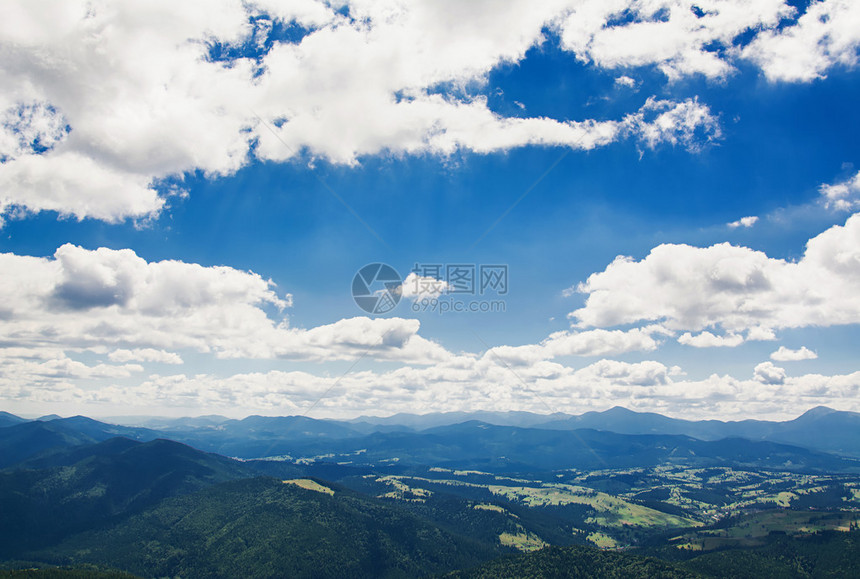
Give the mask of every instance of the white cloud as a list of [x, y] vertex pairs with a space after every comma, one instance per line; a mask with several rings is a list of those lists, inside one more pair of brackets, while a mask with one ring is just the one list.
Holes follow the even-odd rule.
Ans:
[[177, 365], [183, 363], [182, 359], [177, 353], [149, 348], [137, 348], [132, 350], [126, 349], [116, 349], [107, 356], [111, 361], [118, 362], [140, 361], [141, 362], [154, 362]]
[[689, 332], [684, 333], [678, 338], [678, 342], [682, 344], [698, 348], [719, 347], [736, 347], [744, 342], [744, 338], [742, 335], [730, 333], [724, 336], [718, 336], [708, 331], [704, 331], [694, 336]]
[[650, 387], [670, 384], [671, 376], [676, 370], [667, 367], [661, 363], [654, 361], [647, 361], [636, 363], [628, 363], [612, 360], [601, 360], [572, 374], [576, 380], [603, 386], [603, 388], [615, 390], [628, 386], [643, 387]]
[[[586, 0], [575, 4], [560, 25], [563, 45], [581, 60], [608, 69], [622, 69], [641, 66], [656, 66], [672, 81], [695, 73], [716, 79], [724, 79], [735, 70], [734, 64], [739, 59], [747, 60], [760, 67], [768, 78], [774, 81], [803, 82], [822, 77], [829, 68], [837, 65], [852, 66], [856, 65], [860, 40], [860, 7], [851, 0], [825, 0], [812, 2], [795, 24], [778, 27], [780, 21], [798, 15], [798, 9], [780, 0], [687, 1], [675, 0], [636, 2], [621, 0]], [[747, 33], [753, 37], [747, 46], [738, 49], [739, 39]]]
[[618, 0], [584, 0], [573, 5], [568, 15], [560, 24], [564, 47], [575, 53], [580, 60], [593, 63], [601, 68], [620, 69], [641, 66], [656, 66], [671, 79], [697, 73], [710, 78], [725, 78], [732, 70], [730, 48], [737, 37], [750, 30], [772, 27], [794, 10], [780, 0], [732, 1], [707, 0], [703, 1], [664, 0], [641, 2]]
[[654, 338], [653, 334], [666, 335], [670, 333], [658, 326], [651, 326], [644, 328], [637, 328], [625, 331], [597, 329], [579, 332], [571, 332], [563, 331], [554, 333], [540, 343], [521, 346], [499, 346], [489, 349], [483, 357], [516, 365], [526, 365], [563, 356], [597, 356], [616, 355], [633, 351], [654, 351], [659, 345], [659, 340]]
[[127, 218], [145, 218], [156, 214], [163, 208], [165, 201], [148, 185], [149, 177], [113, 168], [95, 160], [91, 157], [74, 152], [59, 152], [48, 155], [32, 155], [24, 156], [0, 166], [0, 210], [7, 212], [10, 207], [20, 207], [26, 212], [55, 211], [64, 216], [74, 216], [79, 219], [91, 218], [114, 222]]
[[680, 144], [693, 151], [698, 150], [703, 144], [720, 138], [721, 132], [718, 119], [712, 115], [708, 107], [700, 104], [697, 98], [687, 100], [681, 103], [656, 99], [651, 96], [637, 114], [628, 116], [625, 120], [640, 140], [650, 148], [666, 143], [673, 145]]
[[795, 361], [817, 359], [818, 355], [813, 351], [804, 346], [796, 350], [789, 349], [784, 346], [780, 346], [780, 348], [772, 353], [771, 352], [770, 359], [777, 361]]
[[754, 224], [758, 222], [759, 218], [758, 216], [747, 216], [735, 221], [727, 224], [728, 227], [734, 229], [741, 227], [748, 228], [752, 227]]
[[62, 381], [43, 389], [22, 390], [19, 384], [0, 380], [0, 397], [13, 401], [22, 396], [65, 404], [89, 404], [88, 408], [108, 407], [129, 408], [189, 409], [243, 416], [249, 413], [298, 414], [313, 408], [312, 417], [349, 417], [369, 413], [383, 415], [399, 412], [425, 412], [469, 409], [551, 411], [576, 413], [622, 405], [632, 409], [705, 418], [793, 417], [819, 404], [849, 410], [860, 410], [860, 373], [830, 376], [814, 374], [792, 377], [768, 361], [757, 366], [751, 379], [744, 380], [715, 374], [702, 380], [688, 380], [680, 369], [654, 361], [631, 363], [602, 359], [579, 370], [547, 361], [512, 369], [489, 358], [453, 357], [438, 364], [418, 368], [402, 367], [387, 371], [361, 371], [340, 375], [318, 375], [302, 371], [282, 371], [256, 372], [219, 376], [212, 374], [154, 375], [133, 385], [86, 389]]
[[723, 335], [717, 335], [709, 331], [703, 331], [695, 335], [690, 332], [686, 332], [677, 338], [678, 343], [689, 346], [699, 348], [722, 347], [734, 348], [748, 341], [771, 341], [776, 340], [776, 336], [772, 329], [758, 326], [750, 328], [746, 331], [746, 336], [740, 333], [728, 332]]
[[11, 347], [0, 348], [0, 399], [10, 400], [21, 399], [40, 401], [58, 400], [69, 395], [80, 400], [86, 400], [86, 392], [78, 385], [105, 379], [113, 381], [133, 377], [145, 370], [140, 364], [126, 364], [116, 365], [100, 363], [90, 365], [71, 358], [62, 349], [47, 346], [39, 348], [29, 348]]
[[746, 341], [775, 341], [777, 338], [775, 332], [770, 328], [758, 326], [747, 329]]
[[278, 0], [254, 0], [250, 3], [265, 13], [276, 19], [288, 22], [295, 22], [300, 25], [310, 28], [317, 28], [331, 23], [337, 19], [331, 5], [313, 0], [292, 0], [288, 2], [282, 2]]
[[0, 9], [0, 45], [4, 54], [0, 68], [0, 110], [41, 107], [67, 122], [72, 131], [44, 155], [18, 155], [0, 166], [3, 207], [18, 205], [33, 211], [54, 210], [64, 214], [114, 221], [130, 217], [147, 217], [164, 207], [152, 187], [153, 179], [195, 168], [214, 174], [230, 172], [243, 164], [249, 137], [242, 131], [247, 113], [235, 114], [249, 88], [249, 67], [239, 63], [230, 69], [206, 61], [206, 40], [214, 38], [233, 43], [249, 33], [246, 13], [239, 1], [189, 2], [178, 3], [161, 0], [116, 3], [54, 0], [37, 6], [26, 3], [4, 3]]
[[754, 379], [762, 383], [769, 385], [780, 385], [785, 383], [786, 379], [786, 373], [784, 369], [776, 366], [771, 362], [767, 361], [757, 365], [754, 370]]
[[[295, 112], [291, 121], [279, 127], [268, 125], [265, 130], [260, 128], [257, 155], [264, 159], [280, 161], [295, 157], [304, 148], [339, 163], [356, 163], [359, 156], [383, 152], [412, 154], [426, 152], [449, 156], [459, 150], [488, 153], [529, 145], [570, 147], [577, 150], [590, 150], [627, 137], [638, 139], [651, 149], [665, 143], [683, 145], [692, 150], [720, 136], [719, 122], [707, 106], [693, 99], [678, 102], [650, 97], [640, 109], [619, 120], [561, 121], [545, 117], [537, 118], [502, 117], [489, 109], [483, 96], [467, 101], [455, 101], [438, 94], [417, 94], [410, 101], [386, 104], [386, 109], [361, 111], [366, 125], [348, 135], [343, 135], [343, 127], [347, 120], [341, 116], [353, 112], [337, 110], [338, 115], [327, 119]], [[335, 142], [330, 137], [339, 127], [342, 138]], [[320, 103], [307, 103], [315, 111]], [[281, 114], [273, 113], [272, 120]]]
[[761, 67], [767, 77], [773, 81], [805, 82], [823, 77], [828, 69], [836, 65], [853, 67], [857, 62], [860, 45], [860, 4], [853, 0], [823, 0], [812, 2], [804, 14], [798, 19], [797, 23], [782, 30], [769, 30], [761, 33], [742, 51], [742, 55]]
[[290, 304], [290, 297], [276, 295], [270, 283], [258, 275], [226, 267], [207, 267], [176, 261], [147, 262], [130, 250], [88, 250], [68, 244], [57, 249], [52, 259], [6, 254], [0, 255], [0, 294], [5, 312], [0, 324], [7, 339], [34, 346], [47, 341], [66, 346], [88, 347], [92, 345], [128, 344], [142, 347], [191, 348], [201, 351], [221, 348], [221, 343], [272, 324], [263, 310], [264, 305], [282, 309]]
[[427, 363], [451, 356], [443, 347], [418, 335], [419, 321], [400, 318], [373, 319], [357, 317], [309, 329], [295, 328], [271, 315], [291, 305], [291, 295], [277, 295], [271, 282], [256, 274], [222, 266], [208, 267], [176, 261], [147, 262], [130, 250], [89, 250], [65, 244], [50, 259], [0, 253], [0, 330], [8, 343], [24, 347], [42, 348], [116, 349], [109, 357], [113, 361], [155, 361], [174, 363], [181, 360], [173, 351], [187, 349], [227, 358], [287, 358], [319, 361], [356, 358], [366, 353], [370, 358]]
[[[576, 58], [610, 70], [656, 65], [672, 79], [691, 74], [724, 79], [738, 57], [753, 60], [773, 79], [804, 80], [822, 75], [831, 66], [856, 62], [860, 13], [856, 1], [834, 0], [813, 3], [795, 25], [777, 29], [777, 24], [797, 11], [782, 0], [568, 0], [492, 2], [357, 0], [345, 3], [349, 15], [324, 1], [160, 0], [129, 0], [121, 3], [81, 0], [51, 0], [39, 3], [8, 2], [0, 5], [0, 119], [0, 216], [50, 210], [76, 217], [114, 221], [158, 215], [166, 201], [155, 191], [160, 179], [197, 170], [211, 176], [230, 174], [249, 162], [249, 155], [276, 162], [306, 154], [350, 164], [367, 155], [432, 153], [446, 155], [461, 149], [484, 153], [524, 146], [567, 146], [586, 151], [630, 136], [650, 146], [666, 143], [692, 148], [720, 135], [715, 114], [694, 99], [678, 102], [649, 99], [641, 108], [615, 120], [502, 117], [490, 110], [480, 90], [495, 67], [521, 61], [529, 49], [548, 41], [544, 29], [559, 31], [563, 48]], [[276, 21], [302, 26], [308, 33], [298, 41], [266, 43]], [[234, 47], [245, 44], [259, 46], [259, 55], [221, 60], [209, 53], [212, 47]], [[744, 33], [755, 37], [744, 50], [731, 48]], [[631, 86], [631, 76], [619, 75], [619, 85]]]
[[773, 329], [860, 323], [860, 215], [854, 215], [842, 226], [834, 226], [808, 241], [804, 256], [797, 262], [771, 258], [761, 252], [724, 243], [705, 248], [671, 244], [658, 245], [641, 262], [620, 255], [603, 271], [592, 275], [575, 289], [588, 295], [585, 306], [569, 314], [578, 327], [603, 327], [644, 322], [658, 322], [670, 330], [694, 332], [719, 328], [732, 335], [747, 331], [749, 339], [773, 339]]
[[429, 276], [420, 276], [414, 272], [410, 272], [401, 284], [401, 293], [402, 297], [418, 301], [426, 299], [435, 299], [450, 289], [449, 284], [445, 281]]
[[[51, 210], [64, 215], [110, 221], [147, 218], [163, 211], [166, 200], [155, 191], [160, 179], [197, 170], [209, 176], [230, 174], [249, 162], [249, 155], [276, 162], [307, 154], [350, 165], [366, 155], [431, 153], [445, 155], [461, 150], [485, 153], [523, 146], [563, 146], [587, 150], [631, 137], [650, 147], [665, 143], [693, 148], [720, 135], [715, 114], [694, 99], [678, 102], [649, 98], [641, 109], [614, 120], [503, 117], [491, 111], [479, 90], [494, 67], [522, 60], [529, 49], [547, 41], [542, 32], [548, 27], [562, 27], [567, 48], [574, 28], [594, 37], [586, 51], [599, 65], [659, 64], [681, 72], [725, 70], [728, 65], [701, 48], [717, 39], [729, 40], [748, 26], [771, 23], [784, 9], [774, 0], [760, 0], [752, 10], [739, 2], [705, 7], [708, 14], [693, 23], [690, 3], [668, 4], [671, 26], [702, 28], [702, 32], [680, 34], [667, 58], [656, 57], [659, 33], [643, 43], [618, 42], [646, 56], [632, 60], [606, 57], [608, 34], [641, 34], [637, 21], [603, 31], [607, 20], [628, 6], [618, 2], [595, 21], [586, 14], [598, 4], [561, 0], [536, 3], [519, 0], [505, 3], [437, 1], [359, 0], [348, 3], [348, 17], [324, 1], [287, 2], [227, 0], [131, 0], [119, 4], [100, 1], [52, 0], [50, 4], [6, 3], [0, 6], [0, 87], [0, 113], [5, 123], [0, 135], [0, 210], [7, 215]], [[305, 27], [307, 34], [297, 42], [264, 43], [276, 20]], [[233, 47], [245, 42], [262, 47], [258, 58], [212, 59], [210, 46]], [[631, 3], [632, 12], [650, 14], [663, 8]], [[463, 91], [444, 91], [445, 86], [461, 87]]]
[[851, 210], [860, 207], [860, 171], [855, 176], [842, 182], [834, 184], [825, 184], [820, 187], [820, 192], [824, 200], [825, 207], [840, 210]]
[[246, 341], [236, 341], [219, 353], [222, 358], [273, 358], [302, 359], [320, 362], [329, 360], [350, 359], [366, 355], [369, 359], [388, 360], [419, 364], [433, 363], [450, 358], [451, 354], [440, 345], [419, 335], [420, 322], [416, 319], [355, 317], [305, 330], [280, 327], [269, 329], [257, 336], [249, 336]]
[[64, 140], [68, 133], [67, 123], [63, 116], [44, 103], [37, 102], [29, 105], [22, 105], [8, 109], [0, 114], [0, 163], [16, 158], [22, 155], [53, 148], [56, 144]]
[[623, 76], [616, 77], [614, 82], [616, 86], [628, 88], [635, 88], [637, 84], [634, 79], [625, 75], [621, 75]]

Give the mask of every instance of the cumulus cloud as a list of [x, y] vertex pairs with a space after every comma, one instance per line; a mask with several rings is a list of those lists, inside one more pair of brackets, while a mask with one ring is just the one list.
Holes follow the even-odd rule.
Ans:
[[767, 30], [758, 35], [742, 52], [743, 56], [761, 67], [768, 79], [775, 81], [795, 81], [804, 82], [823, 77], [828, 69], [836, 65], [852, 67], [856, 65], [860, 46], [860, 5], [852, 0], [823, 0], [812, 2], [796, 24], [781, 30]]
[[634, 79], [625, 75], [621, 75], [623, 76], [616, 77], [614, 82], [616, 86], [620, 87], [631, 88], [635, 88], [637, 84]]
[[[132, 0], [120, 3], [52, 0], [46, 3], [6, 3], [0, 6], [0, 125], [0, 211], [9, 216], [48, 210], [75, 217], [115, 221], [156, 216], [166, 205], [158, 186], [167, 178], [195, 170], [209, 176], [229, 175], [255, 158], [276, 161], [312, 156], [350, 165], [375, 154], [449, 154], [462, 150], [486, 153], [524, 146], [565, 146], [585, 151], [631, 137], [647, 147], [669, 144], [694, 149], [719, 136], [718, 115], [694, 98], [682, 101], [649, 99], [617, 120], [502, 116], [490, 109], [483, 93], [489, 73], [499, 66], [523, 61], [529, 49], [557, 39], [570, 56], [612, 71], [655, 65], [673, 80], [692, 73], [725, 79], [739, 58], [758, 63], [772, 79], [802, 80], [822, 75], [831, 66], [856, 61], [858, 8], [848, 0], [814, 2], [795, 24], [777, 25], [800, 13], [782, 0], [662, 0], [654, 2], [590, 0], [513, 1], [504, 3], [438, 1], [352, 0], [342, 8], [317, 0], [290, 2], [226, 0]], [[297, 38], [277, 37], [284, 26], [301, 31]], [[619, 86], [631, 86], [631, 77], [620, 73]]]
[[794, 350], [787, 348], [784, 346], [780, 346], [780, 348], [772, 353], [771, 352], [770, 359], [777, 361], [795, 361], [817, 359], [818, 355], [813, 351], [804, 346], [799, 349]]
[[[578, 327], [604, 327], [645, 322], [656, 322], [674, 331], [700, 332], [718, 328], [724, 330], [729, 336], [747, 332], [749, 339], [772, 339], [774, 329], [860, 323], [860, 215], [854, 215], [842, 226], [834, 226], [808, 241], [804, 256], [796, 262], [773, 258], [759, 251], [724, 243], [705, 248], [674, 244], [664, 244], [656, 247], [641, 261], [619, 255], [604, 271], [593, 274], [574, 290], [588, 295], [585, 306], [569, 314]], [[706, 334], [681, 338], [688, 343], [714, 341]]]
[[650, 2], [634, 2], [622, 0], [585, 0], [574, 4], [560, 24], [563, 46], [581, 60], [607, 69], [621, 69], [640, 66], [657, 66], [670, 80], [693, 74], [701, 74], [710, 78], [723, 78], [733, 71], [731, 49], [734, 40], [743, 33], [762, 28], [772, 28], [783, 18], [793, 14], [793, 9], [780, 0], [733, 1], [704, 1], [667, 0]]
[[718, 347], [736, 347], [744, 342], [744, 338], [742, 335], [730, 333], [724, 336], [718, 336], [708, 331], [704, 331], [694, 336], [689, 331], [681, 335], [678, 339], [679, 343], [699, 348]]
[[735, 221], [727, 224], [728, 227], [734, 229], [741, 227], [750, 228], [758, 222], [759, 218], [758, 216], [747, 216]]
[[759, 364], [754, 368], [754, 379], [762, 383], [769, 385], [780, 385], [785, 383], [786, 377], [786, 373], [784, 369], [776, 366], [771, 362], [767, 361]]
[[820, 192], [823, 198], [824, 205], [829, 209], [843, 210], [847, 211], [860, 207], [860, 171], [854, 177], [835, 184], [825, 184], [820, 187]]
[[0, 162], [5, 162], [23, 155], [50, 150], [58, 143], [65, 139], [69, 131], [68, 124], [61, 114], [45, 103], [37, 102], [27, 105], [21, 105], [7, 109], [0, 114]]
[[446, 281], [429, 276], [421, 276], [414, 272], [410, 272], [401, 284], [401, 296], [410, 299], [417, 301], [424, 299], [435, 299], [450, 289], [449, 285]]
[[601, 384], [605, 387], [616, 389], [627, 386], [650, 387], [669, 384], [671, 380], [671, 375], [680, 370], [676, 368], [670, 368], [659, 362], [653, 361], [647, 361], [636, 363], [629, 363], [612, 360], [601, 360], [574, 373], [575, 379], [596, 384]]
[[319, 362], [330, 360], [351, 359], [365, 355], [371, 359], [396, 361], [421, 364], [434, 363], [452, 356], [443, 346], [419, 335], [420, 322], [416, 319], [355, 317], [340, 320], [334, 323], [315, 327], [307, 330], [278, 327], [263, 332], [259, 337], [243, 342], [233, 342], [230, 348], [225, 348], [218, 356], [230, 358], [276, 358], [313, 360]]
[[137, 348], [132, 350], [126, 349], [116, 349], [107, 356], [111, 361], [118, 362], [140, 361], [141, 362], [155, 362], [174, 365], [183, 364], [182, 358], [177, 353], [149, 348]]
[[369, 357], [424, 363], [450, 356], [441, 346], [418, 335], [419, 321], [399, 318], [373, 319], [358, 317], [308, 329], [290, 327], [280, 315], [291, 303], [291, 295], [277, 295], [273, 283], [254, 273], [223, 266], [209, 267], [176, 261], [147, 262], [130, 250], [86, 249], [68, 244], [59, 248], [51, 259], [0, 253], [0, 328], [7, 343], [22, 347], [52, 347], [102, 350], [112, 346], [111, 361], [182, 362], [175, 350], [187, 349], [226, 358], [285, 358], [321, 361], [354, 358], [368, 353]]
[[24, 214], [45, 211], [55, 211], [61, 215], [98, 219], [109, 222], [117, 222], [127, 218], [144, 218], [157, 214], [163, 207], [166, 201], [149, 185], [150, 177], [115, 168], [80, 153], [68, 151], [47, 155], [28, 155], [0, 165], [0, 209], [7, 215], [11, 208], [20, 208]]
[[672, 333], [658, 326], [650, 326], [643, 328], [636, 328], [626, 331], [597, 329], [578, 332], [559, 331], [552, 334], [540, 343], [520, 346], [498, 346], [490, 349], [484, 354], [484, 358], [490, 358], [517, 365], [525, 365], [562, 356], [597, 356], [616, 355], [633, 351], [653, 351], [660, 345], [659, 337]]

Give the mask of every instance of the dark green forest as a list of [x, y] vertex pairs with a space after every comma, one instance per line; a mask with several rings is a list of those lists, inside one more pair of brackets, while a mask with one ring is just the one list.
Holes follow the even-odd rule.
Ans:
[[[413, 578], [577, 578], [726, 577], [773, 578], [860, 577], [860, 480], [854, 459], [775, 444], [748, 445], [741, 439], [723, 439], [706, 447], [692, 438], [577, 431], [601, 451], [603, 468], [549, 469], [567, 455], [574, 463], [581, 449], [565, 447], [570, 438], [545, 431], [498, 427], [488, 429], [475, 422], [417, 432], [371, 432], [372, 441], [348, 425], [256, 417], [246, 425], [231, 423], [234, 446], [250, 441], [250, 449], [275, 439], [296, 449], [335, 447], [331, 440], [380, 442], [375, 454], [390, 452], [384, 460], [366, 453], [296, 458], [289, 455], [244, 461], [200, 450], [147, 429], [118, 427], [81, 417], [37, 422], [19, 421], [0, 429], [4, 468], [0, 469], [0, 577], [211, 578]], [[500, 453], [515, 446], [526, 459], [529, 445], [539, 445], [530, 461], [514, 463]], [[211, 427], [187, 427], [188, 438], [214, 439]], [[483, 453], [485, 470], [471, 469]], [[787, 457], [794, 463], [773, 466]], [[689, 458], [692, 451], [712, 452]]]

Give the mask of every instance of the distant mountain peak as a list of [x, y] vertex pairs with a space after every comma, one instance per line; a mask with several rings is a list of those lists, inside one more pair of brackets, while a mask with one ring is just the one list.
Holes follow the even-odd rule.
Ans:
[[0, 411], [0, 427], [10, 426], [23, 423], [28, 421], [25, 419], [4, 411]]
[[825, 406], [817, 406], [812, 408], [801, 415], [798, 419], [809, 418], [819, 418], [831, 414], [835, 413], [839, 411], [833, 409]]
[[628, 409], [622, 406], [615, 406], [603, 412], [604, 415], [619, 415], [628, 416], [632, 415], [639, 414], [638, 412]]
[[36, 419], [36, 421], [44, 422], [51, 421], [59, 419], [62, 419], [62, 417], [58, 415], [54, 414], [50, 414], [48, 415], [42, 416]]

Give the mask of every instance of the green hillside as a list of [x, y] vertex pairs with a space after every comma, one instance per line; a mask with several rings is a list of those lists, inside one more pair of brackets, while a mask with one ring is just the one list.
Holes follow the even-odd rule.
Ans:
[[196, 493], [164, 500], [159, 505], [102, 530], [80, 534], [53, 548], [30, 554], [29, 558], [53, 563], [75, 565], [85, 563], [108, 565], [143, 576], [222, 577], [414, 577], [471, 566], [497, 555], [492, 548], [443, 531], [410, 514], [336, 486], [332, 495], [266, 477], [220, 484]]
[[19, 469], [0, 472], [0, 558], [14, 558], [25, 550], [48, 546], [74, 533], [84, 531], [153, 505], [164, 498], [195, 491], [215, 483], [249, 476], [249, 471], [240, 464], [220, 456], [203, 453], [179, 443], [163, 440], [141, 443], [121, 438], [114, 438], [102, 443], [72, 450], [49, 457], [52, 467], [35, 470]]

